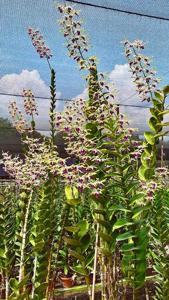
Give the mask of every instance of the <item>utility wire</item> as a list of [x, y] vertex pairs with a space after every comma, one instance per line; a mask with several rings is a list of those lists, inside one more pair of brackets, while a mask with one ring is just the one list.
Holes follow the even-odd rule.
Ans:
[[[23, 97], [21, 98], [26, 97], [21, 94], [17, 94], [7, 93], [0, 92], [0, 95], [5, 96], [10, 96]], [[49, 100], [52, 98], [48, 97], [40, 96], [35, 96], [35, 98], [40, 99], [44, 99]], [[61, 101], [66, 101], [64, 102], [68, 101], [72, 101], [72, 99], [60, 98], [55, 99]]]
[[94, 4], [87, 2], [80, 1], [74, 0], [66, 0], [64, 1], [73, 3], [87, 6], [92, 7], [104, 9], [117, 12], [122, 13], [133, 15], [144, 17], [165, 21], [169, 21], [169, 18], [158, 16], [146, 14], [136, 12], [125, 10], [120, 9], [106, 6], [95, 4]]
[[[17, 132], [18, 133], [15, 127], [6, 127], [0, 126], [0, 129], [9, 130], [13, 130]], [[47, 131], [46, 132], [50, 131], [50, 129], [45, 129], [41, 128], [43, 129], [39, 128], [36, 128], [36, 131], [45, 131], [43, 132]]]
[[[138, 108], [136, 107], [143, 108], [149, 108], [149, 106], [138, 105], [126, 104], [119, 103], [115, 103], [115, 105], [117, 105], [125, 107], [134, 107]], [[24, 96], [20, 94], [4, 93], [0, 92], [0, 96], [10, 96], [21, 97], [23, 98]], [[73, 99], [59, 98], [55, 99], [59, 101], [69, 102], [73, 101]], [[46, 97], [39, 96], [35, 96], [35, 98], [40, 99], [45, 99], [50, 100], [50, 98]], [[124, 100], [127, 100], [132, 97], [138, 94], [136, 93], [133, 94], [126, 99]]]

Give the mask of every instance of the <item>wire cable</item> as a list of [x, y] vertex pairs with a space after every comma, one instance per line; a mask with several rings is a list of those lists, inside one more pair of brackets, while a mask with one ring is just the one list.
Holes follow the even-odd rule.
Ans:
[[154, 19], [165, 21], [169, 21], [169, 18], [158, 16], [146, 14], [136, 12], [125, 10], [120, 9], [106, 6], [95, 4], [89, 3], [91, 2], [86, 2], [74, 0], [66, 0], [64, 1], [73, 3], [87, 6], [92, 7], [104, 9], [117, 12], [122, 13], [133, 15], [149, 18]]
[[[145, 108], [149, 108], [149, 106], [138, 105], [126, 104], [119, 103], [115, 103], [115, 105], [117, 105], [127, 107], [136, 107]], [[20, 94], [4, 93], [0, 92], [0, 96], [10, 96], [21, 97], [23, 98], [24, 96]], [[59, 98], [55, 99], [59, 101], [69, 102], [73, 101], [73, 99]], [[35, 96], [35, 98], [39, 99], [43, 99], [50, 100], [50, 98], [41, 96]], [[125, 100], [125, 101], [138, 94], [136, 93], [133, 94], [126, 99]]]
[[[21, 94], [6, 93], [0, 92], [0, 95], [4, 96], [8, 96], [23, 97], [21, 98], [26, 97]], [[40, 96], [35, 96], [35, 98], [40, 99], [44, 99], [49, 100], [52, 98], [48, 97]], [[72, 101], [72, 99], [60, 98], [55, 99], [61, 101], [66, 101], [64, 102], [68, 101]]]

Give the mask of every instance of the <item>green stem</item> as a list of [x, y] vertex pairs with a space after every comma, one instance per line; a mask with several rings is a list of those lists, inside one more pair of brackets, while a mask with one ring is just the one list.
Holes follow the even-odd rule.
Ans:
[[7, 274], [6, 273], [5, 284], [5, 300], [8, 300], [9, 296], [9, 278]]
[[96, 276], [97, 260], [98, 250], [99, 234], [98, 235], [99, 231], [99, 223], [97, 223], [96, 233], [95, 248], [94, 262], [93, 273], [93, 277], [92, 292], [92, 300], [94, 300], [95, 294], [95, 288]]
[[56, 88], [55, 77], [55, 73], [54, 69], [51, 69], [51, 78], [50, 91], [51, 95], [50, 108], [50, 118], [51, 134], [51, 143], [53, 146], [54, 142], [56, 130], [55, 127], [55, 117], [56, 101]]
[[19, 282], [21, 282], [24, 277], [24, 272], [25, 266], [24, 268], [25, 252], [26, 241], [27, 233], [27, 228], [29, 216], [30, 211], [30, 207], [32, 198], [32, 194], [33, 192], [31, 191], [28, 201], [28, 202], [25, 214], [25, 220], [24, 225], [22, 231], [22, 236], [21, 253], [20, 259], [19, 276]]
[[35, 287], [36, 272], [37, 266], [37, 256], [36, 254], [34, 261], [33, 278], [32, 276], [32, 294], [31, 295], [32, 299], [34, 299]]

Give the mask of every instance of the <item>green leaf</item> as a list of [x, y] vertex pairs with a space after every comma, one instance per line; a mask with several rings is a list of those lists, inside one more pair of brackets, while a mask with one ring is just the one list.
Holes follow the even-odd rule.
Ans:
[[154, 101], [156, 101], [154, 105], [155, 105], [155, 107], [151, 107], [150, 110], [152, 116], [157, 120], [158, 115], [160, 111], [159, 108], [160, 106], [161, 108], [161, 104], [156, 100]]
[[145, 194], [143, 193], [137, 193], [137, 194], [133, 196], [130, 200], [130, 203], [137, 203], [141, 201], [139, 200], [143, 200], [145, 196]]
[[66, 230], [70, 232], [71, 232], [75, 233], [79, 231], [79, 227], [77, 225], [75, 226], [68, 226], [64, 227], [65, 229]]
[[104, 209], [95, 209], [92, 211], [96, 214], [100, 214], [105, 215], [105, 213], [106, 213]]
[[126, 232], [117, 236], [116, 240], [118, 241], [122, 241], [128, 239], [130, 239], [136, 236], [131, 232], [129, 231], [130, 232]]
[[68, 186], [68, 184], [65, 188], [65, 193], [67, 200], [71, 200], [76, 199], [76, 201], [79, 197], [78, 189], [74, 186], [72, 187], [73, 186]]
[[81, 203], [80, 199], [67, 199], [66, 202], [70, 205], [75, 206], [73, 205], [77, 205]]
[[79, 240], [71, 238], [69, 238], [65, 236], [63, 236], [63, 240], [68, 244], [74, 246], [81, 246], [81, 242]]
[[85, 257], [84, 256], [80, 254], [76, 251], [69, 249], [69, 254], [74, 257], [81, 261], [85, 261]]
[[86, 263], [86, 266], [88, 266], [93, 262], [94, 258], [94, 253], [91, 253], [91, 254], [87, 256], [86, 261], [85, 265]]
[[97, 128], [96, 124], [92, 123], [87, 123], [86, 126], [87, 131], [88, 130], [93, 134], [97, 132]]
[[83, 267], [80, 265], [76, 265], [78, 266], [71, 267], [71, 268], [74, 272], [79, 274], [83, 276], [87, 276], [88, 274], [87, 270]]
[[[150, 108], [151, 114], [152, 112], [152, 110], [157, 110], [158, 111], [159, 109], [159, 113], [162, 109], [163, 105], [163, 103], [160, 103], [162, 102], [157, 99], [152, 99], [152, 100], [154, 107], [152, 108]], [[156, 117], [156, 112], [155, 115]]]
[[0, 249], [0, 258], [6, 258], [5, 250], [4, 249]]
[[163, 122], [165, 123], [160, 123], [157, 125], [164, 126], [169, 126], [169, 122]]
[[24, 277], [25, 278], [21, 280], [18, 285], [18, 288], [21, 288], [25, 286], [28, 280], [30, 274], [28, 274]]
[[111, 242], [112, 240], [112, 236], [108, 234], [104, 233], [100, 231], [99, 230], [99, 235], [104, 241]]
[[158, 115], [161, 116], [168, 114], [169, 114], [169, 109], [165, 110], [159, 113]]
[[79, 228], [78, 234], [79, 238], [81, 238], [85, 236], [89, 229], [89, 225], [88, 221], [84, 219], [85, 220], [80, 221], [77, 225]]
[[29, 238], [29, 240], [30, 244], [34, 247], [36, 243], [35, 242], [35, 238], [31, 235]]
[[124, 206], [119, 204], [120, 205], [112, 205], [109, 207], [109, 211], [121, 211], [127, 212], [131, 211]]
[[154, 174], [154, 170], [153, 168], [151, 169], [152, 168], [147, 168], [142, 165], [139, 169], [138, 172], [139, 177], [142, 181], [146, 181], [147, 179], [151, 179]]
[[157, 127], [159, 127], [157, 125], [158, 121], [154, 116], [150, 118], [148, 122], [148, 124], [151, 130], [155, 132], [157, 131]]
[[154, 138], [158, 138], [164, 136], [169, 133], [169, 131], [162, 131], [154, 136], [156, 137]]
[[67, 203], [70, 205], [76, 205], [80, 203], [79, 195], [78, 190], [75, 186], [71, 187], [73, 186], [68, 185], [66, 186], [65, 187], [65, 192]]
[[128, 252], [129, 250], [129, 252], [133, 251], [138, 250], [138, 248], [135, 244], [130, 242], [130, 243], [123, 244], [121, 247], [121, 251]]
[[[44, 292], [48, 285], [48, 283], [46, 282], [41, 283], [38, 287], [36, 287], [35, 291], [35, 295], [37, 293], [38, 294], [42, 292]], [[43, 298], [42, 300], [44, 300]]]
[[12, 290], [14, 290], [14, 291], [18, 289], [18, 287], [19, 283], [17, 279], [13, 278], [11, 278], [9, 283]]
[[104, 256], [108, 257], [112, 257], [112, 251], [111, 251], [108, 249], [104, 247], [103, 249], [101, 246], [101, 251], [104, 255]]
[[86, 234], [86, 235], [82, 237], [80, 241], [81, 243], [81, 251], [84, 253], [89, 247], [91, 243], [91, 238], [89, 233]]
[[156, 156], [155, 156], [153, 151], [151, 154], [146, 154], [148, 153], [144, 151], [141, 156], [141, 160], [142, 164], [146, 169], [150, 168], [155, 167], [156, 161]]
[[136, 182], [130, 182], [127, 187], [127, 190], [126, 195], [130, 195], [128, 194], [132, 193], [133, 189], [134, 191], [138, 185], [138, 183]]
[[60, 250], [59, 249], [59, 253], [60, 253], [62, 257], [66, 258], [67, 254], [66, 251]]
[[150, 145], [154, 145], [155, 143], [155, 138], [153, 134], [153, 133], [147, 131], [147, 132], [144, 133], [144, 136], [146, 140]]
[[142, 207], [138, 207], [135, 209], [134, 210], [132, 218], [134, 221], [134, 219], [138, 219], [138, 216], [146, 209], [148, 209], [148, 207], [144, 207], [140, 206]]
[[133, 224], [132, 222], [126, 219], [120, 219], [114, 224], [113, 229], [113, 231], [120, 228], [125, 226], [129, 226]]
[[38, 241], [40, 242], [36, 242], [34, 247], [33, 250], [35, 252], [39, 251], [40, 250], [44, 247], [45, 243], [45, 241]]
[[157, 99], [161, 101], [165, 100], [164, 99], [164, 95], [163, 91], [155, 91], [154, 94]]
[[153, 153], [153, 146], [149, 144], [148, 145], [146, 141], [144, 141], [143, 144], [144, 148], [144, 152], [149, 156], [151, 156]]
[[108, 229], [110, 228], [110, 223], [107, 221], [100, 219], [96, 218], [97, 223], [101, 224], [103, 226]]
[[168, 85], [164, 87], [163, 88], [163, 92], [166, 97], [169, 93], [169, 85]]

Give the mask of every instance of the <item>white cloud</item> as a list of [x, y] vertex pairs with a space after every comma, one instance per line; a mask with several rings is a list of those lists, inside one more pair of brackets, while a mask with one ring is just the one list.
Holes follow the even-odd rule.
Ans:
[[72, 100], [81, 99], [87, 99], [88, 95], [88, 90], [89, 89], [85, 88], [82, 93], [73, 98]]
[[[40, 76], [39, 72], [36, 70], [29, 71], [24, 69], [20, 74], [7, 74], [0, 78], [0, 91], [3, 93], [7, 93], [18, 94], [22, 93], [23, 88], [31, 89], [36, 96], [41, 95], [44, 97], [49, 97], [50, 93], [49, 88]], [[138, 96], [137, 96], [134, 84], [132, 82], [131, 75], [127, 64], [122, 65], [115, 65], [114, 69], [110, 72], [109, 76], [110, 82], [114, 83], [118, 90], [117, 101], [122, 104], [141, 105], [147, 105], [147, 103], [142, 103]], [[141, 131], [143, 131], [147, 128], [148, 110], [143, 108], [125, 107], [121, 107], [121, 112], [125, 113], [130, 121], [131, 126], [137, 128]], [[48, 119], [49, 105], [49, 100], [43, 99], [38, 99], [37, 101], [39, 112], [39, 117], [37, 117], [37, 122], [38, 128], [43, 129], [48, 129], [49, 127]], [[23, 106], [23, 99], [14, 97], [4, 96], [0, 96], [0, 104], [1, 116], [8, 117], [8, 105], [9, 101], [15, 99], [19, 107], [22, 108]], [[81, 93], [73, 99], [82, 98], [87, 99], [87, 87]], [[64, 103], [58, 101], [57, 106], [57, 110], [63, 110]], [[57, 97], [61, 96], [61, 92], [57, 92]]]
[[[132, 80], [130, 71], [129, 70], [128, 64], [123, 64], [125, 65], [116, 65], [110, 74], [109, 77], [115, 84], [119, 92], [118, 95], [118, 99], [119, 103], [126, 105], [132, 105], [147, 106], [149, 105], [145, 102], [141, 102], [141, 100], [136, 92], [135, 86]], [[145, 108], [139, 107], [122, 107], [121, 109], [127, 116], [129, 120], [132, 127], [138, 128], [141, 132], [147, 129], [148, 128], [147, 123], [147, 121], [149, 117], [149, 110]]]
[[[114, 84], [118, 91], [117, 98], [117, 102], [123, 104], [128, 105], [132, 105], [147, 106], [147, 103], [142, 103], [136, 92], [135, 86], [134, 85], [132, 81], [131, 74], [129, 70], [128, 64], [120, 65], [116, 64], [114, 68], [110, 73], [109, 75], [110, 83]], [[130, 125], [135, 128], [138, 128], [141, 132], [148, 128], [147, 126], [147, 122], [149, 115], [149, 110], [141, 107], [125, 107], [121, 106], [120, 109], [121, 112], [126, 114], [127, 117], [130, 122]], [[83, 92], [74, 98], [75, 99], [80, 98], [87, 99], [87, 88], [85, 88]]]
[[0, 88], [3, 92], [7, 92], [8, 91], [11, 93], [21, 93], [22, 89], [25, 88], [27, 89], [30, 88], [33, 90], [35, 95], [39, 95], [40, 94], [44, 96], [48, 96], [49, 94], [49, 90], [47, 86], [43, 80], [42, 80], [38, 71], [36, 70], [31, 71], [25, 70], [21, 70], [23, 71], [19, 74], [14, 74], [16, 73], [4, 75], [0, 80]]
[[[49, 88], [40, 76], [39, 72], [36, 70], [29, 71], [27, 70], [21, 70], [23, 71], [19, 74], [13, 73], [15, 74], [7, 74], [0, 78], [0, 89], [1, 93], [20, 94], [22, 93], [23, 88], [28, 89], [32, 89], [33, 92], [35, 96], [51, 97], [50, 96], [50, 92]], [[46, 129], [49, 127], [48, 124], [48, 116], [50, 101], [47, 99], [37, 99], [37, 103], [38, 107], [39, 115], [37, 118], [37, 127], [42, 129]], [[1, 116], [5, 117], [9, 117], [8, 110], [8, 106], [9, 102], [15, 99], [19, 108], [22, 110], [23, 108], [23, 98], [6, 96], [1, 96], [0, 98], [0, 102]], [[57, 92], [57, 97], [61, 97], [61, 93]], [[56, 108], [60, 109], [60, 105], [58, 101], [58, 107]]]

